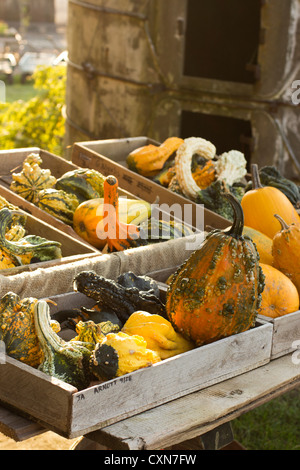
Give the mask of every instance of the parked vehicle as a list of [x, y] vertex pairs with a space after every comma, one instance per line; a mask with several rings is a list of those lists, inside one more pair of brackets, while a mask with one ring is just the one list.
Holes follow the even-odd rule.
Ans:
[[0, 55], [0, 76], [2, 76], [8, 83], [12, 84], [13, 82], [13, 73], [16, 66], [17, 65], [15, 57], [12, 53], [5, 53]]
[[53, 53], [43, 52], [26, 52], [20, 59], [15, 69], [14, 73], [21, 76], [21, 83], [25, 83], [26, 79], [32, 75], [38, 65], [52, 65], [57, 55]]

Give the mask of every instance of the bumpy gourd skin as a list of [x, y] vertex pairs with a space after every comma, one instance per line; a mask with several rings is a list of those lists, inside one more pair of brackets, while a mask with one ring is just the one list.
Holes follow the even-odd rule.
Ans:
[[229, 195], [229, 201], [234, 200], [235, 211], [239, 210], [238, 216], [229, 232], [215, 230], [208, 235], [200, 248], [192, 254], [188, 260], [182, 265], [172, 279], [167, 291], [166, 312], [174, 327], [187, 338], [193, 340], [198, 345], [206, 344], [231, 335], [245, 331], [254, 325], [264, 285], [264, 277], [259, 264], [259, 256], [255, 246], [250, 238], [241, 236], [243, 228], [243, 220], [240, 205], [236, 199]]
[[[38, 338], [36, 334], [34, 320], [34, 309], [37, 302], [37, 299], [31, 297], [22, 299], [16, 294], [12, 292], [9, 292], [0, 299], [0, 340], [4, 342], [7, 355], [11, 357], [33, 367], [37, 367], [41, 363], [42, 357], [42, 350], [40, 346]], [[50, 324], [50, 328], [59, 331], [60, 328], [58, 323], [51, 320]]]
[[142, 291], [136, 287], [125, 287], [115, 281], [103, 277], [92, 271], [82, 271], [74, 277], [74, 290], [82, 293], [98, 302], [101, 305], [110, 307], [114, 311], [122, 322], [125, 323], [130, 315], [137, 310], [144, 310], [149, 312], [164, 315], [164, 305], [154, 293], [152, 289], [147, 291]]

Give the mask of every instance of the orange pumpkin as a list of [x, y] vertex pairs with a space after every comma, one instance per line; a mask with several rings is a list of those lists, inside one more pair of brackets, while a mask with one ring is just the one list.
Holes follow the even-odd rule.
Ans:
[[296, 311], [299, 309], [299, 296], [297, 288], [287, 276], [277, 269], [269, 265], [260, 263], [260, 265], [265, 276], [265, 286], [262, 295], [261, 305], [259, 309], [259, 314], [273, 318], [279, 317]]
[[282, 229], [274, 236], [272, 249], [273, 255], [273, 265], [291, 279], [300, 294], [300, 226], [293, 224], [287, 224], [285, 220], [277, 214], [274, 214]]
[[260, 181], [257, 164], [253, 164], [251, 167], [252, 175], [252, 189], [244, 194], [241, 203], [244, 213], [244, 221], [245, 225], [255, 229], [272, 238], [281, 228], [279, 221], [274, 218], [274, 214], [278, 214], [285, 219], [288, 224], [294, 223], [296, 224], [300, 224], [300, 218], [296, 210], [285, 194], [275, 187], [267, 186], [262, 186]]
[[266, 264], [273, 265], [272, 244], [272, 239], [260, 232], [250, 227], [245, 226], [243, 230], [243, 235], [247, 235], [252, 239], [255, 244], [260, 257], [260, 262]]

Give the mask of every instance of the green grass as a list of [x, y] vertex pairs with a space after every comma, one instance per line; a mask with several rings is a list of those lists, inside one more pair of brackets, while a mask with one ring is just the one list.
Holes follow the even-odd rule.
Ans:
[[14, 77], [14, 82], [12, 85], [8, 84], [6, 86], [6, 102], [11, 102], [19, 100], [27, 101], [33, 97], [37, 95], [38, 91], [34, 89], [33, 82], [29, 81], [25, 84], [21, 84], [19, 79], [18, 77]]
[[234, 434], [234, 438], [238, 441], [248, 450], [300, 450], [300, 428], [299, 424], [300, 412], [300, 389], [298, 388], [279, 397], [243, 415], [231, 422]]

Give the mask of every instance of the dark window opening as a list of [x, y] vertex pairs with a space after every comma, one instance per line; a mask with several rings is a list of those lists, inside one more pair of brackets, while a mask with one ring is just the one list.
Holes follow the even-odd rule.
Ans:
[[257, 65], [257, 55], [259, 43], [261, 0], [188, 0], [187, 19], [185, 38], [184, 75], [189, 76], [244, 83], [254, 83], [257, 79], [255, 75], [255, 65]]
[[229, 117], [199, 113], [188, 111], [182, 111], [181, 118], [181, 126], [180, 137], [184, 139], [190, 137], [201, 137], [212, 142], [216, 147], [218, 155], [231, 150], [238, 150], [244, 153], [247, 163], [247, 171], [250, 172], [251, 155], [252, 135], [251, 122], [246, 120]]

